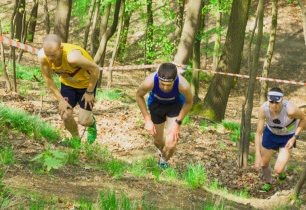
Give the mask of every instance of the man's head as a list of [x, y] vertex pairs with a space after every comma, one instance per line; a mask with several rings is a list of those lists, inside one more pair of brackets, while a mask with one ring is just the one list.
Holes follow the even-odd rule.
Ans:
[[269, 103], [271, 107], [271, 108], [276, 109], [276, 111], [281, 108], [283, 97], [284, 96], [283, 92], [280, 88], [276, 87], [274, 87], [270, 89], [267, 96]]
[[165, 92], [169, 92], [172, 90], [174, 82], [177, 77], [177, 66], [171, 63], [164, 63], [159, 66], [158, 71], [159, 86], [162, 91]]
[[43, 46], [44, 52], [46, 56], [50, 62], [54, 63], [60, 59], [61, 59], [62, 54], [62, 50], [61, 41], [60, 37], [54, 34], [48, 34], [43, 40]]

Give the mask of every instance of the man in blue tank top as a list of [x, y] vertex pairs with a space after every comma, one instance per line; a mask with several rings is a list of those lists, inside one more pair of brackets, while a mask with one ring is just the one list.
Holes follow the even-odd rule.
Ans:
[[268, 95], [268, 101], [263, 104], [259, 109], [257, 130], [255, 137], [255, 142], [256, 154], [255, 167], [259, 169], [261, 166], [264, 181], [269, 184], [267, 186], [272, 183], [272, 173], [269, 165], [271, 158], [277, 149], [279, 152], [274, 168], [275, 173], [278, 175], [279, 179], [284, 179], [285, 175], [283, 172], [288, 162], [291, 152], [291, 148], [295, 146], [296, 141], [301, 136], [299, 136], [306, 124], [306, 117], [302, 111], [292, 103], [286, 100], [282, 100], [284, 95], [281, 89], [276, 87], [269, 90]]
[[[167, 161], [170, 159], [174, 152], [179, 138], [180, 127], [183, 119], [190, 110], [191, 108], [193, 99], [190, 87], [186, 79], [177, 73], [177, 66], [171, 63], [164, 63], [159, 66], [158, 71], [148, 76], [138, 89], [136, 95], [136, 99], [145, 121], [145, 129], [149, 131], [154, 138], [154, 143], [160, 153], [159, 166], [162, 168], [166, 168], [169, 166]], [[150, 113], [150, 115], [147, 109], [144, 97], [149, 91], [150, 93], [148, 100], [148, 106]]]

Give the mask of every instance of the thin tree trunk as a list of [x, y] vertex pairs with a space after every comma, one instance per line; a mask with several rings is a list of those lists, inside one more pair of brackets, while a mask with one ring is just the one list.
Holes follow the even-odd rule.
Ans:
[[27, 41], [29, 42], [33, 42], [35, 33], [36, 25], [37, 21], [38, 7], [38, 1], [40, 0], [34, 0], [34, 4], [31, 11], [30, 15], [29, 24], [27, 31], [28, 31], [27, 36]]
[[[216, 23], [217, 33], [215, 35], [215, 43], [214, 47], [213, 62], [213, 70], [216, 71], [218, 63], [220, 56], [221, 38], [221, 33], [220, 28], [221, 30], [222, 15], [221, 11], [219, 11], [217, 12]], [[221, 0], [218, 0], [218, 9], [221, 5]]]
[[[100, 40], [102, 40], [102, 37], [106, 35], [105, 34], [107, 30], [108, 20], [110, 15], [111, 5], [110, 3], [104, 11], [104, 16], [102, 17], [100, 29]], [[106, 47], [105, 47], [103, 52], [101, 56], [100, 62], [99, 62], [101, 67], [105, 66], [104, 65], [104, 62]], [[97, 81], [97, 86], [100, 87], [101, 85], [103, 73], [103, 71], [101, 71], [98, 82]]]
[[[277, 0], [273, 0], [272, 3], [272, 22], [270, 31], [270, 35], [268, 47], [264, 63], [263, 67], [262, 76], [263, 77], [268, 77], [271, 63], [272, 57], [273, 55], [275, 42], [276, 38], [277, 24], [278, 2]], [[265, 102], [266, 100], [266, 96], [268, 89], [268, 85], [267, 81], [261, 81], [260, 84], [260, 102], [261, 104]]]
[[[26, 12], [24, 12], [24, 14], [22, 26], [22, 36], [20, 42], [25, 43], [26, 41], [27, 36], [27, 32], [29, 21], [27, 24], [26, 21]], [[19, 52], [17, 60], [17, 63], [20, 63], [24, 50], [21, 49]]]
[[298, 198], [301, 190], [305, 182], [306, 178], [306, 166], [304, 166], [304, 169], [302, 174], [298, 182], [295, 187], [294, 192], [294, 193], [296, 197], [297, 198]]
[[153, 44], [154, 46], [153, 39], [153, 29], [154, 31], [153, 24], [153, 17], [152, 4], [152, 0], [146, 0], [147, 6], [147, 18], [146, 31], [146, 35], [145, 52], [145, 56], [144, 63], [146, 64], [150, 64], [152, 63], [154, 58], [153, 58], [152, 54], [153, 50]]
[[100, 41], [98, 39], [99, 35], [99, 31], [100, 31], [99, 27], [97, 27], [97, 23], [99, 22], [101, 16], [100, 15], [100, 11], [99, 13], [100, 7], [100, 0], [96, 0], [94, 12], [93, 22], [91, 27], [90, 38], [90, 44], [89, 42], [90, 48], [90, 54], [93, 56], [95, 53], [98, 47], [98, 44], [96, 44]]
[[99, 47], [97, 51], [97, 52], [94, 57], [94, 61], [97, 63], [99, 63], [106, 48], [108, 40], [112, 37], [116, 30], [118, 24], [118, 20], [120, 8], [121, 0], [117, 0], [115, 6], [115, 8], [113, 22], [112, 26], [102, 35], [102, 38], [100, 42]]
[[131, 15], [132, 15], [133, 11], [126, 11], [125, 9], [124, 13], [123, 22], [122, 30], [121, 32], [119, 45], [118, 50], [118, 57], [120, 61], [124, 61], [125, 52], [126, 48], [126, 44], [128, 35], [129, 28]]
[[[201, 58], [201, 54], [200, 50], [201, 48], [202, 32], [205, 27], [204, 25], [205, 23], [205, 14], [201, 15], [199, 20], [200, 22], [198, 29], [194, 44], [193, 53], [193, 68], [196, 69], [200, 69], [201, 67], [201, 61], [200, 63]], [[200, 100], [199, 95], [198, 97], [199, 91], [199, 77], [200, 71], [196, 70], [193, 70], [192, 73], [191, 89], [193, 94], [193, 98], [194, 104], [198, 103]], [[203, 21], [201, 20], [204, 19]]]
[[252, 65], [251, 69], [249, 69], [249, 73], [250, 77], [246, 94], [245, 101], [242, 107], [242, 111], [241, 126], [240, 134], [239, 155], [239, 167], [247, 167], [249, 150], [249, 144], [251, 128], [251, 117], [253, 106], [253, 99], [256, 82], [256, 78], [258, 70], [259, 63], [259, 59], [261, 46], [263, 34], [263, 28], [264, 8], [265, 0], [259, 0], [257, 12], [258, 20], [258, 25], [257, 40], [254, 52], [253, 58]]
[[85, 32], [84, 36], [83, 47], [85, 50], [87, 47], [88, 37], [91, 25], [92, 17], [93, 19], [94, 8], [96, 4], [94, 3], [97, 1], [93, 0], [91, 2], [91, 4], [89, 10], [89, 17], [88, 22], [85, 28]]
[[122, 27], [123, 23], [123, 22], [125, 7], [125, 0], [122, 0], [121, 11], [119, 23], [118, 28], [117, 35], [114, 47], [112, 54], [111, 61], [110, 59], [109, 66], [112, 67], [115, 61], [117, 55], [120, 39], [120, 35], [123, 33], [121, 33], [123, 26]]
[[59, 0], [57, 1], [57, 5], [55, 17], [54, 33], [58, 35], [62, 40], [63, 42], [67, 42], [68, 41], [69, 27], [70, 18], [71, 16], [72, 0]]
[[[225, 43], [224, 47], [223, 52], [218, 65], [218, 69], [224, 72], [235, 73], [239, 73], [244, 42], [246, 24], [248, 19], [248, 14], [249, 10], [250, 0], [234, 0], [232, 6], [228, 29]], [[224, 117], [225, 111], [227, 104], [228, 98], [233, 85], [234, 77], [225, 77], [222, 75], [214, 75], [205, 97], [202, 109], [199, 110], [199, 114], [203, 115], [209, 119], [215, 121], [221, 121]]]
[[25, 0], [19, 0], [18, 3], [18, 5], [15, 18], [15, 38], [20, 41], [21, 41], [22, 37], [22, 28], [24, 20], [23, 21], [25, 10]]
[[[6, 61], [5, 60], [5, 56], [4, 47], [2, 42], [0, 42], [0, 48], [1, 58], [3, 70], [3, 75], [5, 80], [6, 86], [6, 91], [9, 92], [11, 91], [11, 85], [7, 71]], [[0, 22], [0, 35], [2, 35], [2, 28], [1, 19]]]
[[185, 4], [185, 0], [178, 0], [177, 3], [177, 12], [176, 23], [176, 29], [174, 34], [175, 46], [178, 46], [182, 32], [184, 21], [184, 16]]
[[201, 13], [201, 7], [202, 1], [200, 0], [189, 0], [189, 1], [186, 6], [187, 7], [186, 16], [182, 32], [177, 52], [174, 58], [175, 63], [180, 64], [187, 64], [189, 59], [192, 52], [195, 36], [199, 22], [200, 17]]
[[306, 1], [304, 0], [304, 3], [303, 0], [298, 0], [299, 5], [301, 9], [301, 13], [303, 21], [303, 28], [304, 36], [305, 46], [306, 44], [306, 6], [305, 8]]
[[44, 14], [44, 22], [46, 33], [47, 34], [51, 33], [50, 32], [50, 21], [48, 7], [48, 0], [43, 0]]

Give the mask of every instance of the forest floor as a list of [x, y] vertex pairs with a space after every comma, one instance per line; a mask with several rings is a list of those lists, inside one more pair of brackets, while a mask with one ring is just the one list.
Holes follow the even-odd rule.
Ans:
[[[107, 190], [113, 190], [118, 193], [123, 192], [130, 198], [136, 200], [143, 200], [161, 209], [196, 209], [203, 208], [203, 202], [222, 203], [230, 209], [273, 208], [287, 204], [289, 192], [294, 186], [299, 178], [305, 159], [306, 142], [305, 137], [298, 141], [297, 146], [293, 151], [287, 170], [287, 179], [283, 182], [277, 182], [269, 192], [260, 192], [263, 183], [260, 178], [260, 173], [252, 167], [254, 159], [254, 143], [251, 142], [249, 167], [242, 169], [237, 167], [237, 143], [231, 140], [231, 131], [208, 122], [203, 127], [203, 121], [195, 116], [191, 116], [189, 122], [183, 126], [176, 153], [170, 161], [171, 167], [175, 169], [181, 174], [190, 163], [201, 163], [204, 167], [207, 174], [207, 181], [201, 189], [190, 189], [180, 182], [170, 182], [163, 180], [156, 180], [154, 176], [138, 177], [126, 172], [121, 178], [114, 178], [104, 171], [88, 165], [88, 160], [84, 155], [80, 155], [78, 165], [68, 165], [50, 174], [46, 173], [37, 173], [31, 166], [31, 159], [49, 146], [45, 141], [39, 142], [14, 131], [7, 136], [0, 132], [1, 146], [11, 144], [16, 156], [16, 163], [7, 169], [3, 182], [8, 187], [24, 196], [28, 194], [40, 194], [43, 198], [56, 200], [56, 207], [63, 208], [71, 207], [75, 201], [84, 198], [96, 200], [100, 191]], [[143, 120], [134, 98], [137, 87], [144, 78], [144, 73], [139, 71], [131, 73], [118, 71], [114, 73], [114, 85], [110, 91], [118, 90], [120, 97], [115, 99], [104, 97], [96, 103], [94, 113], [97, 119], [98, 135], [96, 144], [102, 147], [106, 146], [113, 156], [130, 164], [153, 156], [157, 158], [156, 151], [151, 136], [143, 129]], [[289, 5], [281, 0], [280, 5], [278, 34], [270, 77], [283, 79], [302, 80], [306, 77], [306, 52], [301, 30], [300, 9], [295, 5]], [[24, 89], [24, 94], [20, 95], [7, 94], [4, 90], [4, 81], [0, 82], [0, 99], [6, 106], [20, 108], [32, 114], [39, 114], [42, 118], [61, 130], [63, 136], [68, 136], [57, 112], [57, 105], [50, 93], [46, 93], [41, 104], [41, 87], [38, 82], [33, 81], [19, 80], [20, 87]], [[246, 82], [237, 82], [231, 93], [226, 112], [225, 121], [240, 123], [240, 110], [244, 97]], [[306, 94], [305, 87], [281, 85], [287, 94], [289, 99], [299, 105], [305, 104]], [[252, 123], [252, 131], [256, 129], [257, 110], [259, 106], [258, 93], [256, 91]], [[26, 54], [22, 65], [32, 65], [36, 62], [33, 56]], [[306, 208], [306, 191], [304, 187], [301, 194], [301, 209]], [[201, 81], [201, 99], [205, 95], [208, 85]], [[22, 200], [16, 198], [15, 208], [21, 203], [29, 203], [28, 199]], [[63, 146], [56, 144], [51, 148], [64, 150]], [[265, 31], [269, 28], [269, 18], [266, 18]], [[246, 74], [245, 61], [241, 72]], [[77, 119], [78, 108], [76, 108], [75, 115]], [[269, 37], [267, 32], [265, 43]], [[248, 196], [240, 196], [247, 192]], [[106, 91], [103, 87], [101, 92]], [[262, 51], [263, 55], [266, 49]]]

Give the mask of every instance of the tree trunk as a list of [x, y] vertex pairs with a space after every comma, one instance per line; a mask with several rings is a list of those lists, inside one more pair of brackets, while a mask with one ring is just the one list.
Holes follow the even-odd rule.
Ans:
[[28, 42], [33, 42], [34, 38], [36, 25], [37, 21], [38, 7], [38, 0], [34, 0], [34, 4], [30, 14], [29, 24], [28, 28], [27, 39]]
[[125, 8], [125, 0], [122, 0], [121, 11], [119, 23], [118, 28], [117, 35], [115, 43], [113, 50], [111, 59], [109, 63], [109, 66], [112, 67], [115, 61], [117, 55], [120, 39], [120, 35], [123, 33], [121, 33], [123, 26], [123, 20]]
[[[6, 92], [10, 92], [11, 90], [11, 85], [7, 71], [7, 68], [5, 60], [5, 56], [4, 47], [2, 42], [0, 42], [0, 48], [1, 58], [3, 70], [3, 74], [6, 85]], [[0, 35], [2, 35], [2, 28], [1, 19], [0, 22]]]
[[97, 23], [100, 22], [100, 18], [101, 16], [99, 11], [100, 9], [100, 0], [96, 0], [95, 6], [95, 10], [94, 14], [93, 21], [91, 28], [90, 39], [90, 54], [93, 56], [97, 50], [99, 41], [99, 35], [100, 29], [99, 27], [101, 26], [97, 26]]
[[154, 31], [153, 24], [153, 17], [152, 4], [152, 0], [146, 0], [147, 4], [147, 17], [146, 34], [145, 52], [145, 56], [144, 63], [147, 64], [152, 64], [154, 59], [152, 55], [154, 42], [153, 41], [153, 29]]
[[180, 64], [187, 64], [189, 59], [192, 52], [195, 36], [198, 26], [201, 13], [201, 5], [202, 1], [200, 0], [189, 0], [189, 1], [186, 6], [187, 7], [186, 16], [178, 48], [177, 52], [174, 58], [175, 63]]
[[[218, 62], [220, 57], [221, 37], [221, 27], [222, 15], [221, 11], [219, 11], [217, 12], [216, 23], [217, 33], [215, 35], [215, 43], [214, 47], [213, 62], [213, 70], [216, 71], [217, 69]], [[218, 8], [222, 7], [221, 6], [221, 0], [218, 0]]]
[[22, 37], [22, 28], [24, 20], [25, 14], [24, 16], [25, 10], [25, 0], [19, 0], [18, 2], [18, 6], [16, 11], [15, 22], [15, 39], [18, 39], [16, 40], [21, 41]]
[[[244, 42], [246, 24], [248, 19], [248, 15], [250, 0], [234, 0], [232, 6], [228, 29], [225, 43], [224, 48], [222, 55], [218, 64], [218, 69], [224, 72], [236, 73], [240, 73], [240, 68], [242, 53]], [[204, 99], [203, 109], [200, 110], [200, 114], [205, 115], [209, 119], [215, 121], [221, 121], [224, 117], [226, 107], [231, 88], [232, 88], [234, 79], [233, 77], [226, 77], [222, 75], [214, 75], [206, 95]]]
[[305, 46], [306, 44], [306, 5], [305, 7], [306, 1], [304, 0], [304, 3], [303, 0], [298, 0], [299, 5], [301, 9], [301, 13], [303, 21], [303, 28], [304, 36]]
[[132, 15], [133, 11], [125, 11], [124, 14], [123, 20], [123, 24], [119, 42], [118, 53], [118, 58], [121, 60], [119, 61], [124, 61], [125, 52], [127, 39], [128, 35], [129, 28], [131, 15]]
[[306, 177], [306, 166], [304, 166], [304, 169], [302, 174], [298, 182], [295, 187], [294, 192], [294, 193], [296, 197], [297, 198], [298, 198], [303, 185], [304, 185]]
[[[30, 21], [30, 19], [27, 24], [26, 19], [26, 12], [24, 12], [24, 14], [22, 26], [22, 36], [20, 42], [25, 43], [26, 43], [27, 35], [27, 31]], [[17, 60], [17, 63], [20, 63], [24, 50], [22, 49], [20, 49], [19, 52]]]
[[50, 32], [50, 21], [48, 7], [48, 3], [47, 1], [49, 0], [43, 0], [44, 14], [44, 22], [46, 33], [47, 34], [51, 33]]
[[92, 17], [93, 19], [94, 8], [96, 4], [95, 3], [96, 1], [95, 0], [91, 0], [91, 4], [89, 10], [89, 17], [88, 22], [85, 28], [85, 32], [84, 36], [83, 47], [85, 50], [87, 47], [88, 37], [91, 25]]
[[177, 15], [175, 23], [176, 23], [176, 29], [174, 34], [175, 46], [178, 46], [182, 32], [184, 20], [185, 1], [186, 0], [178, 0], [177, 3]]
[[[272, 57], [273, 55], [275, 42], [276, 38], [277, 25], [277, 21], [278, 5], [277, 7], [278, 0], [273, 0], [272, 3], [272, 22], [270, 31], [270, 35], [268, 47], [264, 63], [263, 67], [262, 76], [263, 77], [268, 77], [271, 63]], [[261, 81], [260, 84], [260, 102], [261, 104], [265, 102], [266, 100], [266, 96], [268, 89], [268, 82], [266, 81]]]
[[[200, 22], [198, 29], [197, 34], [195, 38], [193, 50], [193, 69], [200, 69], [201, 67], [201, 61], [200, 63], [201, 58], [200, 47], [201, 49], [202, 32], [205, 27], [205, 14], [201, 15], [199, 20]], [[192, 73], [191, 89], [193, 94], [193, 98], [194, 104], [198, 103], [200, 100], [199, 95], [198, 97], [199, 89], [199, 77], [200, 71], [198, 70], [193, 70]], [[201, 20], [204, 19], [203, 21]]]
[[57, 1], [57, 5], [55, 17], [54, 33], [58, 35], [62, 40], [64, 42], [68, 42], [69, 26], [70, 19], [71, 13], [72, 4], [72, 0], [59, 0]]
[[112, 37], [116, 30], [118, 24], [118, 20], [120, 8], [121, 0], [117, 0], [115, 6], [114, 16], [112, 26], [108, 29], [107, 30], [102, 36], [97, 52], [94, 57], [94, 61], [97, 63], [99, 63], [106, 48], [108, 40]]
[[[104, 16], [102, 17], [100, 29], [100, 40], [102, 40], [102, 37], [107, 36], [104, 34], [106, 34], [108, 22], [109, 16], [110, 16], [111, 4], [110, 4], [109, 4], [106, 9], [105, 7]], [[104, 66], [104, 62], [106, 47], [105, 47], [103, 52], [102, 53], [101, 58], [99, 63], [102, 68]], [[97, 83], [98, 88], [99, 87], [101, 86], [103, 71], [101, 71], [100, 74], [99, 79]]]
[[263, 34], [263, 28], [264, 8], [265, 0], [259, 0], [257, 12], [258, 20], [258, 26], [257, 39], [253, 57], [251, 69], [249, 69], [249, 73], [250, 77], [246, 94], [245, 101], [242, 107], [242, 111], [241, 126], [240, 133], [239, 156], [239, 167], [247, 167], [249, 150], [249, 144], [251, 128], [251, 117], [253, 106], [253, 99], [256, 82], [256, 77], [258, 72], [259, 60], [261, 46]]

